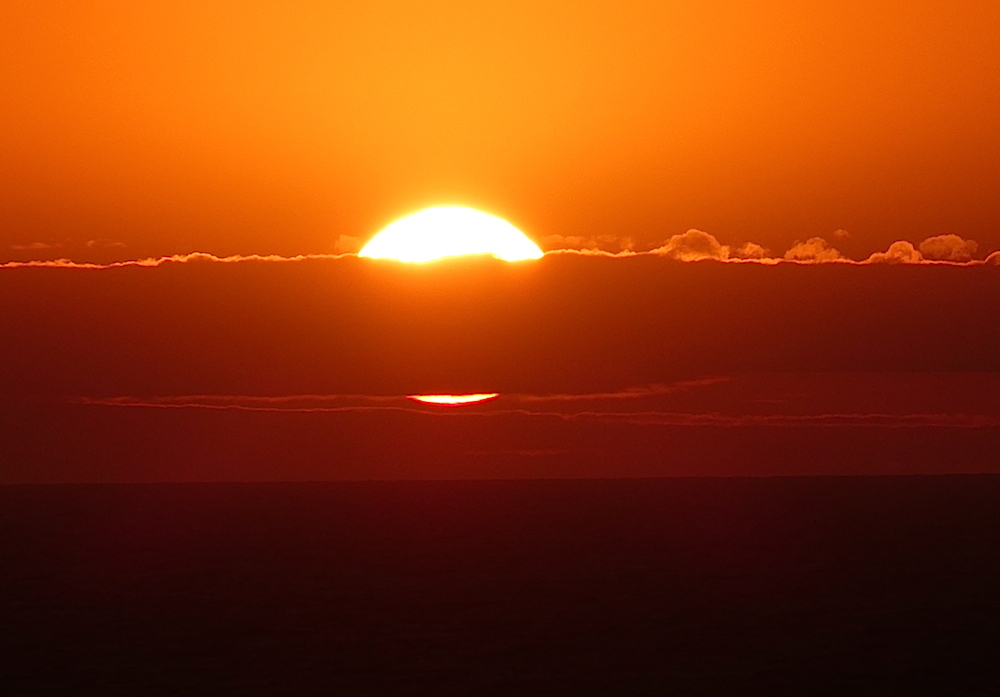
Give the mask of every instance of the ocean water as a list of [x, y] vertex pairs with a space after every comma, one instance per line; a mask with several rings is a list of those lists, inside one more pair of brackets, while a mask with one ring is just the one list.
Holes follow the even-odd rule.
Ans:
[[1000, 476], [522, 481], [0, 486], [0, 681], [5, 694], [237, 695], [868, 694], [1000, 695]]

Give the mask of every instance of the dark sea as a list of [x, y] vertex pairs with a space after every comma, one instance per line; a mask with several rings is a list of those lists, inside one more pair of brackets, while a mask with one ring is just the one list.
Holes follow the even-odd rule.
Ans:
[[950, 476], [315, 483], [0, 486], [0, 690], [5, 695], [757, 695], [1000, 695], [1000, 476]]

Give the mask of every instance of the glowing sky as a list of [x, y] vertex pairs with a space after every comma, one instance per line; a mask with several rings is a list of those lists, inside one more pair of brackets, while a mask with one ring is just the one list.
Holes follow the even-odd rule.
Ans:
[[[623, 476], [997, 471], [1000, 333], [1000, 4], [992, 0], [827, 2], [688, 0], [311, 2], [70, 0], [0, 4], [0, 327], [0, 481], [151, 481], [496, 476]], [[442, 206], [468, 207], [506, 220], [547, 253], [512, 264], [476, 256], [405, 265], [354, 256], [378, 231], [411, 212]], [[497, 399], [453, 409], [417, 404], [404, 395], [499, 394]]]
[[735, 247], [751, 241], [781, 252], [797, 241], [847, 230], [838, 247], [851, 258], [864, 258], [896, 241], [952, 233], [977, 240], [988, 250], [1000, 249], [1000, 212], [994, 200], [1000, 177], [1000, 5], [992, 1], [914, 2], [899, 0], [809, 3], [775, 0], [734, 3], [715, 0], [471, 3], [458, 0], [398, 0], [386, 3], [240, 2], [69, 2], [56, 4], [9, 2], [0, 7], [3, 125], [0, 131], [0, 248], [8, 258], [69, 257], [93, 261], [203, 251], [219, 254], [334, 253], [340, 238], [366, 237], [408, 211], [439, 204], [467, 205], [491, 211], [533, 236], [628, 237], [649, 248], [695, 227]]

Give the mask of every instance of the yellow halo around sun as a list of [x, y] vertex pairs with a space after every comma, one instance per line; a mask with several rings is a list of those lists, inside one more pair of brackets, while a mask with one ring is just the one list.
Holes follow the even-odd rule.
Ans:
[[513, 225], [497, 217], [465, 207], [433, 207], [408, 216], [390, 224], [369, 241], [358, 253], [360, 257], [393, 259], [409, 262], [423, 262], [453, 256], [475, 254], [489, 254], [506, 261], [512, 261], [541, 258], [542, 252], [538, 246]]

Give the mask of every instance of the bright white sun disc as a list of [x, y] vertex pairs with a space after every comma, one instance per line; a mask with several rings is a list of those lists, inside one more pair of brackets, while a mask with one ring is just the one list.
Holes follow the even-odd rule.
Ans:
[[542, 252], [538, 246], [513, 225], [497, 217], [465, 207], [433, 207], [408, 216], [389, 225], [368, 242], [359, 253], [360, 257], [393, 259], [409, 262], [423, 262], [451, 256], [475, 254], [489, 254], [506, 261], [514, 261], [541, 258]]
[[437, 395], [407, 395], [407, 398], [420, 403], [442, 406], [461, 406], [477, 404], [495, 399], [499, 397], [499, 393], [476, 393], [477, 394], [445, 395], [441, 394]]

